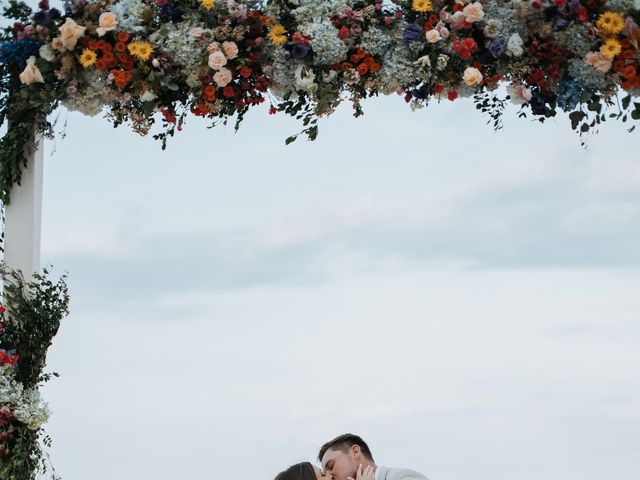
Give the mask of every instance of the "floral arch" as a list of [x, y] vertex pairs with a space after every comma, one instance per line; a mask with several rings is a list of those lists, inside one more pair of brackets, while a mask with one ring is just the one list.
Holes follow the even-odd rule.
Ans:
[[[285, 140], [288, 144], [302, 134], [313, 140], [318, 132], [318, 118], [329, 115], [344, 101], [352, 102], [355, 117], [363, 113], [360, 102], [367, 97], [394, 94], [413, 107], [426, 107], [430, 101], [451, 101], [470, 96], [495, 129], [501, 127], [501, 114], [508, 101], [522, 106], [519, 115], [543, 121], [561, 111], [568, 112], [571, 128], [583, 136], [608, 119], [640, 120], [640, 4], [635, 0], [268, 0], [66, 0], [59, 9], [42, 0], [35, 10], [16, 0], [10, 0], [3, 11], [6, 25], [0, 37], [0, 124], [9, 124], [0, 142], [0, 200], [8, 206], [13, 186], [20, 183], [35, 145], [35, 134], [54, 135], [49, 115], [60, 105], [94, 116], [104, 112], [115, 127], [126, 123], [139, 135], [151, 134], [163, 144], [183, 128], [188, 116], [204, 117], [214, 123], [233, 121], [238, 129], [248, 109], [267, 102], [270, 114], [292, 115], [301, 121], [301, 131]], [[46, 413], [37, 395], [37, 384], [49, 377], [43, 374], [46, 350], [68, 306], [65, 282], [54, 283], [38, 273], [32, 281], [7, 270], [0, 337], [0, 478], [31, 479], [44, 468], [41, 444]], [[25, 340], [35, 330], [38, 347]]]

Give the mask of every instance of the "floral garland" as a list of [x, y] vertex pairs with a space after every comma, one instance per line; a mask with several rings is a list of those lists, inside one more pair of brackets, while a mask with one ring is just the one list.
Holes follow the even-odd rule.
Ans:
[[[164, 142], [182, 128], [188, 114], [225, 122], [234, 117], [238, 126], [249, 108], [268, 101], [271, 115], [281, 111], [303, 120], [303, 133], [312, 139], [316, 138], [318, 117], [331, 114], [345, 98], [353, 102], [356, 117], [362, 114], [361, 99], [399, 92], [412, 107], [425, 107], [429, 101], [473, 96], [479, 110], [490, 115], [496, 129], [501, 127], [501, 114], [508, 100], [522, 106], [520, 116], [532, 115], [542, 121], [560, 111], [570, 112], [571, 127], [582, 134], [594, 129], [608, 118], [640, 120], [640, 103], [634, 101], [640, 91], [640, 15], [637, 0], [299, 0], [248, 1], [224, 0], [65, 0], [63, 12], [42, 0], [35, 12], [18, 0], [11, 0], [4, 16], [15, 21], [2, 35], [0, 46], [0, 122], [9, 121], [11, 129], [2, 140], [0, 187], [2, 200], [8, 201], [10, 187], [20, 180], [25, 144], [28, 148], [34, 121], [41, 132], [52, 133], [47, 117], [59, 104], [92, 116], [105, 111], [115, 126], [128, 122], [136, 133], [147, 134], [157, 122], [162, 128], [154, 137]], [[501, 99], [497, 86], [505, 82], [508, 94]]]
[[4, 480], [34, 480], [40, 474], [49, 474], [52, 479], [58, 478], [48, 462], [43, 447], [50, 446], [50, 438], [44, 433], [43, 426], [48, 420], [50, 413], [48, 406], [41, 398], [39, 386], [57, 374], [43, 374], [47, 351], [63, 317], [68, 313], [68, 293], [64, 278], [55, 284], [47, 279], [47, 270], [42, 274], [35, 274], [32, 282], [26, 283], [20, 275], [14, 272], [4, 272], [5, 286], [4, 299], [8, 309], [0, 305], [0, 477]]

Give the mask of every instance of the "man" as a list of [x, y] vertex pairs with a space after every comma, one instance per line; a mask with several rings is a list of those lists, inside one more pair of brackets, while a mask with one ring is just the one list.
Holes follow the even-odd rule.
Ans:
[[375, 480], [429, 480], [422, 474], [412, 470], [397, 468], [390, 468], [376, 465], [368, 445], [359, 436], [351, 434], [343, 434], [324, 444], [319, 451], [318, 458], [322, 465], [322, 469], [325, 475], [330, 476], [335, 480], [357, 479], [357, 473], [360, 465], [364, 469], [369, 466], [375, 468]]

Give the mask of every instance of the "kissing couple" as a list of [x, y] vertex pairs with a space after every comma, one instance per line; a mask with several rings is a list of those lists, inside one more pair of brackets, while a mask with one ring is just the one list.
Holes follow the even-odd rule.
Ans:
[[361, 437], [351, 434], [343, 434], [324, 444], [320, 449], [318, 459], [321, 464], [320, 468], [308, 462], [297, 463], [277, 475], [274, 480], [428, 480], [426, 476], [418, 472], [402, 468], [390, 468], [376, 465], [369, 447]]

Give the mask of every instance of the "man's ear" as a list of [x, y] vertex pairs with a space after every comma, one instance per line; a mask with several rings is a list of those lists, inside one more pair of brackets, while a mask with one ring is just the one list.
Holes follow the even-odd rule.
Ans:
[[352, 457], [353, 455], [354, 459], [358, 459], [360, 458], [362, 453], [361, 451], [361, 447], [358, 445], [352, 445], [351, 449]]

